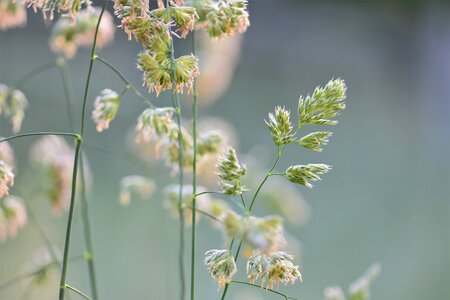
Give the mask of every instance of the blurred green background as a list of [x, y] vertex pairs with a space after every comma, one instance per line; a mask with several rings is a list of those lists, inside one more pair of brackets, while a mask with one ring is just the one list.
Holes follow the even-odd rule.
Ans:
[[[295, 111], [299, 95], [312, 92], [315, 86], [337, 77], [345, 79], [348, 85], [348, 107], [341, 117], [329, 146], [320, 154], [291, 146], [281, 161], [280, 170], [294, 163], [324, 162], [333, 165], [333, 171], [311, 190], [296, 186], [311, 207], [310, 221], [300, 228], [286, 226], [301, 242], [302, 253], [299, 262], [305, 282], [281, 289], [300, 299], [323, 299], [323, 287], [338, 283], [345, 288], [374, 262], [381, 262], [383, 272], [371, 291], [374, 300], [450, 300], [450, 294], [450, 134], [450, 4], [444, 1], [305, 1], [257, 0], [249, 4], [251, 25], [244, 38], [241, 60], [229, 89], [217, 103], [200, 109], [200, 115], [219, 116], [231, 122], [239, 134], [239, 152], [262, 152], [263, 169], [270, 165], [274, 148], [263, 120], [275, 105], [281, 104]], [[177, 253], [178, 241], [178, 224], [162, 206], [160, 190], [150, 199], [142, 201], [133, 200], [130, 206], [124, 208], [118, 204], [118, 182], [123, 176], [133, 174], [154, 174], [161, 190], [165, 184], [175, 181], [162, 163], [154, 165], [150, 170], [143, 165], [97, 149], [85, 147], [94, 177], [93, 188], [89, 194], [100, 299], [178, 299]], [[48, 47], [48, 31], [40, 17], [30, 10], [27, 28], [0, 33], [0, 82], [11, 83], [36, 66], [55, 59]], [[22, 132], [69, 130], [63, 91], [57, 69], [43, 73], [22, 87], [30, 102]], [[44, 198], [37, 193], [40, 182], [28, 161], [28, 151], [33, 141], [33, 137], [12, 142], [18, 156], [17, 188], [33, 208], [37, 218], [58, 249], [62, 250], [66, 216], [54, 219]], [[16, 237], [0, 244], [0, 284], [28, 269], [37, 249], [43, 245], [34, 225], [30, 222]], [[91, 121], [87, 125], [86, 140], [119, 151], [130, 151], [125, 142], [137, 116], [145, 108], [129, 93], [109, 131], [97, 134]], [[137, 86], [141, 85], [141, 74], [135, 67], [139, 44], [127, 41], [125, 34], [118, 29], [114, 43], [99, 52], [116, 65]], [[222, 236], [203, 221], [199, 226], [198, 251], [198, 299], [219, 299], [217, 287], [202, 265], [203, 251], [222, 246]], [[82, 49], [69, 64], [77, 101], [73, 110], [81, 111], [81, 98], [88, 65], [88, 51]], [[123, 82], [99, 63], [94, 69], [89, 109], [96, 94], [103, 88], [122, 90]], [[89, 291], [86, 263], [79, 261], [71, 264], [67, 281], [83, 290]], [[276, 299], [276, 296], [241, 286], [232, 286], [229, 299]], [[55, 299], [59, 275], [55, 273], [53, 280], [31, 292], [30, 299]], [[84, 252], [81, 221], [78, 208], [70, 252], [75, 255]], [[0, 291], [0, 299], [20, 299], [27, 286], [27, 281]], [[148, 95], [158, 106], [170, 105], [169, 94], [163, 94], [158, 98]], [[177, 44], [179, 53], [188, 49], [189, 41]], [[1, 135], [10, 135], [9, 126], [2, 122]], [[183, 109], [190, 116], [189, 102], [185, 102]]]

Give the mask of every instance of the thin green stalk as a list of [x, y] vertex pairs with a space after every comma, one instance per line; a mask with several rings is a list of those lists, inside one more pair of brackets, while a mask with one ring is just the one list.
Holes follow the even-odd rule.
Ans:
[[89, 89], [92, 72], [95, 59], [95, 54], [97, 42], [97, 38], [100, 24], [102, 17], [106, 8], [107, 0], [104, 0], [102, 8], [97, 23], [91, 52], [89, 68], [86, 81], [83, 100], [80, 132], [76, 147], [75, 154], [73, 172], [71, 197], [69, 213], [66, 232], [63, 263], [59, 291], [59, 300], [64, 300], [65, 294], [66, 284], [67, 262], [69, 251], [71, 231], [75, 202], [78, 168], [81, 146], [84, 133], [85, 123], [86, 108]]
[[[88, 204], [86, 195], [85, 180], [84, 163], [82, 154], [80, 167], [81, 175], [81, 186], [82, 190], [81, 201], [81, 208], [82, 220], [84, 232], [84, 237], [87, 250], [85, 255], [88, 266], [89, 274], [89, 279], [92, 295], [93, 293], [93, 299], [97, 299], [98, 297], [97, 287], [95, 273], [95, 268], [93, 258], [94, 254], [93, 250], [91, 232], [91, 227], [89, 217]], [[73, 125], [71, 109], [71, 93], [69, 75], [66, 61], [62, 57], [58, 62], [58, 66], [60, 70], [63, 81], [64, 88], [67, 104], [69, 121], [71, 130], [73, 130]]]
[[67, 284], [66, 283], [66, 288], [73, 291], [79, 295], [83, 298], [87, 300], [92, 300], [92, 299], [78, 289], [75, 288]]
[[[196, 243], [196, 211], [197, 213], [196, 204], [197, 182], [197, 124], [198, 102], [197, 80], [195, 77], [193, 85], [193, 94], [192, 115], [193, 137], [193, 170], [192, 193], [192, 207], [191, 246], [191, 300], [195, 300], [195, 265]], [[192, 53], [195, 57], [196, 53], [196, 41], [195, 30], [193, 30], [192, 35]]]
[[[273, 176], [272, 171], [274, 170], [278, 163], [280, 159], [282, 152], [282, 148], [278, 147], [277, 150], [277, 156], [274, 163], [258, 187], [252, 199], [251, 203], [247, 212], [248, 216], [250, 214], [255, 201], [261, 189], [267, 180], [272, 174]], [[235, 255], [235, 262], [238, 259], [243, 240], [241, 238], [241, 240]], [[227, 283], [224, 288], [224, 290], [222, 294], [221, 300], [224, 300], [227, 294], [228, 288], [229, 288], [229, 284]]]
[[[174, 55], [174, 42], [172, 38], [172, 31], [169, 24], [169, 34], [171, 38], [170, 51], [171, 60], [172, 92], [171, 98], [172, 104], [176, 112], [176, 120], [178, 127], [179, 164], [179, 192], [178, 207], [180, 220], [179, 231], [179, 265], [180, 287], [180, 299], [184, 300], [186, 292], [185, 281], [184, 258], [185, 239], [184, 238], [184, 226], [185, 220], [183, 202], [184, 165], [183, 140], [181, 121], [181, 104], [179, 96], [176, 90], [175, 56]], [[169, 15], [169, 10], [170, 4], [169, 0], [165, 0], [167, 15]]]
[[73, 216], [74, 212], [75, 200], [77, 184], [77, 179], [79, 160], [81, 143], [81, 139], [78, 139], [77, 141], [74, 160], [74, 164], [72, 178], [72, 185], [70, 206], [65, 238], [65, 242], [63, 260], [61, 275], [59, 295], [59, 300], [64, 300], [65, 294], [66, 283], [66, 279], [70, 241]]
[[151, 107], [155, 107], [151, 102], [150, 100], [149, 100], [139, 92], [139, 91], [123, 74], [114, 66], [105, 59], [99, 56], [96, 56], [95, 59], [101, 62], [106, 66], [112, 70], [125, 84], [127, 89], [131, 89], [132, 92], [143, 102]]
[[215, 191], [205, 191], [203, 192], [202, 192], [195, 194], [195, 198], [196, 197], [207, 194], [218, 194], [222, 195], [224, 194], [223, 192]]
[[251, 203], [249, 207], [249, 212], [250, 212], [259, 193], [262, 187], [270, 176], [273, 175], [272, 172], [274, 170], [278, 163], [282, 152], [280, 147], [278, 147], [277, 152], [277, 157], [273, 165], [263, 180], [258, 187], [252, 199]]
[[281, 296], [285, 298], [286, 300], [290, 299], [297, 300], [296, 298], [290, 297], [282, 293], [268, 288], [264, 288], [258, 285], [242, 281], [235, 280], [231, 280], [230, 283], [232, 283], [246, 285], [254, 287], [268, 291]]
[[[218, 223], [223, 223], [223, 221], [212, 215], [205, 211], [201, 210], [197, 208], [196, 210], [197, 212], [206, 216], [210, 218], [215, 221], [220, 222]], [[186, 205], [186, 207], [192, 210], [193, 208], [192, 206], [188, 205]]]
[[7, 137], [5, 137], [0, 139], [0, 143], [8, 141], [19, 138], [31, 136], [43, 136], [50, 135], [61, 136], [65, 136], [72, 137], [78, 140], [79, 138], [80, 140], [80, 135], [73, 133], [53, 132], [32, 132], [34, 133], [29, 133], [19, 134]]
[[54, 62], [50, 62], [37, 67], [33, 69], [22, 77], [22, 78], [19, 79], [12, 84], [12, 87], [17, 88], [19, 88], [29, 80], [36, 75], [46, 70], [57, 66], [56, 62], [52, 61]]
[[91, 232], [91, 227], [89, 218], [88, 203], [86, 193], [86, 184], [84, 168], [83, 156], [81, 153], [81, 157], [80, 172], [82, 193], [81, 198], [81, 211], [83, 223], [84, 231], [84, 235], [87, 252], [85, 255], [87, 262], [90, 276], [89, 277], [91, 290], [93, 299], [98, 299], [98, 295], [97, 288], [95, 272], [94, 257], [94, 253]]

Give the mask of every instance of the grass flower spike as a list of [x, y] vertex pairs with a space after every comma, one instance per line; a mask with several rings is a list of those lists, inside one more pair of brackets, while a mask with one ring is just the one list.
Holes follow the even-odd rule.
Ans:
[[151, 108], [144, 110], [140, 116], [139, 116], [135, 130], [137, 133], [136, 138], [136, 142], [142, 142], [140, 141], [148, 142], [155, 137], [160, 138], [164, 134], [168, 134], [170, 129], [170, 125], [173, 124], [172, 116], [175, 111], [172, 107], [166, 107], [162, 108]]
[[300, 116], [299, 127], [307, 124], [316, 125], [333, 125], [337, 124], [337, 120], [333, 120], [346, 106], [344, 101], [346, 97], [346, 85], [342, 79], [330, 80], [324, 88], [318, 87], [315, 90], [312, 96], [307, 96], [306, 98], [300, 97], [298, 108], [299, 118]]
[[109, 128], [109, 124], [115, 117], [119, 108], [120, 103], [120, 99], [118, 94], [114, 91], [109, 89], [105, 89], [101, 91], [100, 95], [96, 97], [94, 105], [94, 109], [92, 113], [92, 118], [96, 125], [96, 130], [101, 133], [104, 130]]
[[327, 173], [331, 168], [330, 166], [323, 164], [310, 164], [306, 165], [297, 165], [289, 167], [285, 172], [285, 176], [289, 181], [307, 186], [307, 187], [311, 188], [313, 187], [309, 180], [316, 181], [322, 179], [318, 175]]
[[204, 24], [206, 30], [210, 37], [218, 39], [227, 36], [234, 36], [237, 32], [241, 33], [245, 32], [250, 25], [248, 12], [247, 11], [247, 0], [221, 1], [207, 0], [205, 1], [198, 1], [197, 8], [199, 12], [200, 22]]
[[240, 195], [248, 190], [240, 184], [240, 178], [246, 173], [246, 169], [245, 165], [240, 165], [235, 151], [233, 148], [229, 147], [222, 156], [219, 160], [216, 167], [217, 171], [216, 175], [217, 174], [221, 180], [220, 184], [223, 189], [225, 194], [232, 195]]
[[205, 257], [204, 262], [208, 270], [214, 279], [218, 282], [219, 288], [224, 287], [225, 284], [229, 282], [237, 271], [236, 263], [232, 254], [227, 250], [221, 250], [213, 249], [215, 250], [210, 250], [205, 253]]
[[299, 270], [299, 267], [293, 264], [292, 261], [295, 258], [291, 254], [282, 251], [278, 252], [275, 252], [268, 255], [257, 253], [249, 258], [247, 262], [247, 274], [250, 281], [252, 283], [259, 279], [261, 280], [261, 288], [267, 283], [267, 288], [272, 288], [279, 285], [281, 283], [288, 285], [289, 283], [294, 284], [297, 280], [302, 281], [302, 276]]
[[277, 106], [274, 114], [270, 113], [268, 114], [269, 120], [265, 121], [272, 134], [272, 137], [276, 146], [283, 146], [292, 143], [294, 140], [294, 136], [291, 132], [293, 127], [290, 121], [290, 112], [283, 107]]
[[299, 139], [298, 142], [302, 147], [316, 151], [320, 152], [324, 149], [322, 147], [328, 144], [329, 140], [329, 138], [332, 134], [332, 132], [326, 132], [320, 131], [322, 132], [314, 132], [307, 135]]

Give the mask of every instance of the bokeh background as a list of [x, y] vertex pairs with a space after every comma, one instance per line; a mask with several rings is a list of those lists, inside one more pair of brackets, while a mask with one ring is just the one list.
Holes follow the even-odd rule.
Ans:
[[[311, 189], [296, 187], [310, 207], [309, 221], [300, 227], [287, 223], [288, 231], [301, 242], [300, 264], [305, 282], [281, 289], [300, 299], [323, 299], [323, 287], [338, 283], [345, 288], [374, 262], [382, 264], [382, 274], [371, 291], [374, 300], [450, 300], [450, 135], [450, 3], [443, 1], [308, 1], [257, 0], [249, 3], [251, 25], [243, 40], [241, 57], [230, 86], [217, 102], [201, 108], [200, 115], [220, 117], [230, 122], [238, 134], [238, 148], [241, 155], [252, 153], [259, 158], [257, 168], [267, 168], [271, 163], [274, 148], [263, 118], [276, 105], [281, 104], [295, 111], [299, 95], [312, 92], [315, 86], [337, 77], [345, 79], [348, 85], [348, 107], [341, 117], [332, 140], [322, 154], [290, 146], [281, 162], [280, 169], [296, 163], [323, 162], [333, 165], [333, 171]], [[109, 131], [97, 134], [91, 121], [87, 123], [86, 141], [112, 150], [107, 152], [88, 146], [84, 148], [90, 162], [94, 183], [89, 195], [100, 295], [101, 299], [177, 299], [178, 291], [177, 270], [178, 224], [161, 205], [161, 190], [165, 184], [175, 181], [162, 163], [147, 166], [129, 158], [124, 152], [132, 151], [126, 144], [135, 120], [144, 107], [129, 93]], [[48, 48], [48, 28], [39, 16], [30, 11], [27, 28], [0, 33], [0, 82], [11, 83], [32, 68], [55, 58]], [[53, 69], [28, 82], [23, 88], [30, 102], [22, 132], [69, 130], [63, 91], [58, 71]], [[45, 199], [39, 192], [40, 179], [30, 166], [28, 153], [33, 138], [13, 141], [13, 146], [18, 156], [17, 188], [32, 208], [40, 224], [58, 249], [62, 252], [66, 217], [54, 218]], [[0, 283], [29, 269], [36, 252], [43, 244], [35, 225], [30, 222], [16, 237], [0, 245]], [[135, 67], [139, 45], [126, 39], [119, 29], [113, 44], [99, 53], [115, 64], [137, 86], [141, 85], [141, 74]], [[222, 245], [222, 237], [205, 222], [200, 222], [198, 243], [198, 299], [218, 299], [217, 287], [202, 265], [202, 252]], [[151, 199], [141, 201], [133, 199], [130, 206], [122, 207], [118, 202], [118, 182], [123, 176], [132, 174], [155, 176], [159, 189]], [[80, 112], [82, 92], [88, 65], [88, 50], [81, 50], [69, 64], [76, 100], [73, 111]], [[94, 70], [89, 109], [96, 94], [103, 88], [122, 90], [123, 82], [99, 63]], [[84, 262], [76, 261], [69, 268], [69, 283], [88, 291], [87, 269]], [[54, 278], [25, 295], [31, 299], [55, 299], [59, 276], [55, 273]], [[232, 286], [229, 299], [275, 299], [275, 295], [240, 286]], [[76, 212], [71, 252], [74, 256], [84, 251], [79, 208]], [[0, 299], [19, 299], [25, 293], [29, 280], [0, 291]], [[163, 94], [158, 98], [148, 95], [159, 106], [169, 105], [169, 94]], [[177, 44], [178, 53], [187, 52], [190, 42]], [[9, 126], [2, 122], [1, 135], [10, 135]], [[186, 100], [183, 109], [189, 119], [191, 104]]]

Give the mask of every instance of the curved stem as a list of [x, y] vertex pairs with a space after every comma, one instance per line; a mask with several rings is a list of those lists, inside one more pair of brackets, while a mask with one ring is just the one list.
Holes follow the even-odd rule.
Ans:
[[[196, 242], [196, 204], [197, 182], [197, 124], [198, 102], [197, 80], [195, 77], [193, 87], [193, 93], [192, 116], [193, 138], [193, 170], [192, 193], [192, 225], [191, 230], [192, 232], [191, 245], [191, 300], [194, 300], [195, 296], [195, 264]], [[195, 30], [193, 30], [192, 35], [192, 53], [195, 57], [196, 53], [196, 45]]]
[[250, 283], [242, 281], [235, 280], [231, 280], [230, 283], [232, 283], [246, 285], [254, 287], [268, 291], [281, 296], [285, 298], [286, 300], [290, 299], [297, 300], [296, 298], [290, 297], [282, 293], [268, 288], [264, 288], [255, 284]]
[[270, 176], [273, 175], [272, 172], [274, 170], [278, 163], [281, 156], [282, 151], [280, 147], [278, 147], [277, 152], [277, 157], [273, 165], [263, 180], [258, 187], [252, 199], [251, 203], [249, 207], [249, 210], [250, 212], [258, 195], [262, 187]]
[[67, 284], [64, 286], [68, 289], [73, 291], [79, 295], [83, 298], [87, 300], [91, 300], [92, 299], [78, 289], [75, 288]]
[[65, 136], [72, 137], [76, 139], [76, 140], [80, 140], [80, 135], [73, 133], [53, 132], [35, 132], [31, 133], [27, 133], [14, 135], [9, 137], [5, 137], [0, 139], [0, 143], [11, 140], [24, 137], [33, 136], [43, 136], [48, 135]]
[[14, 82], [11, 86], [18, 89], [19, 88], [29, 80], [36, 75], [46, 70], [57, 66], [56, 62], [53, 61], [42, 65], [35, 68], [21, 78]]
[[143, 102], [151, 107], [155, 107], [151, 102], [150, 100], [149, 100], [139, 92], [139, 91], [123, 74], [114, 66], [105, 59], [99, 56], [96, 56], [95, 59], [101, 62], [106, 66], [112, 70], [125, 84], [127, 89], [131, 89], [132, 92]]
[[[223, 223], [223, 221], [212, 215], [205, 211], [201, 210], [197, 208], [196, 211], [197, 212], [206, 216], [210, 218], [215, 221], [220, 222], [218, 223]], [[186, 205], [186, 207], [192, 210], [193, 208], [192, 206], [188, 205]]]
[[207, 194], [218, 194], [222, 195], [224, 194], [223, 192], [213, 191], [203, 191], [205, 192], [196, 193], [195, 196], [196, 197]]
[[95, 53], [98, 33], [102, 17], [104, 13], [108, 1], [104, 0], [101, 12], [98, 19], [94, 36], [88, 73], [84, 93], [82, 108], [81, 125], [80, 132], [76, 147], [74, 161], [72, 181], [72, 185], [71, 198], [65, 240], [64, 252], [59, 291], [59, 300], [64, 300], [66, 285], [67, 262], [69, 251], [71, 231], [73, 215], [75, 203], [78, 169], [81, 146], [84, 132], [85, 124], [86, 107], [90, 83], [95, 57]]
[[72, 185], [70, 206], [65, 238], [65, 243], [61, 276], [60, 284], [59, 297], [60, 300], [63, 300], [65, 295], [66, 282], [67, 266], [69, 251], [71, 232], [72, 222], [74, 210], [77, 183], [77, 179], [79, 160], [81, 143], [81, 139], [78, 139], [75, 152], [74, 163], [72, 178]]

